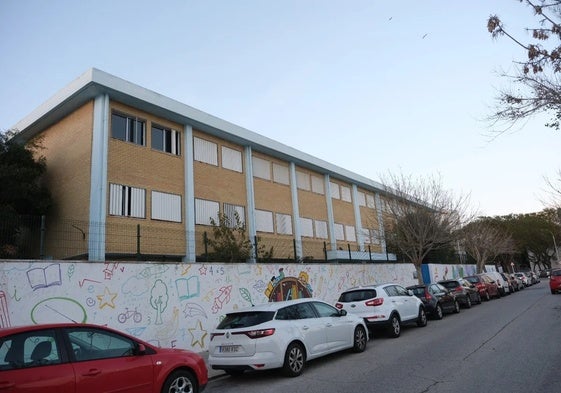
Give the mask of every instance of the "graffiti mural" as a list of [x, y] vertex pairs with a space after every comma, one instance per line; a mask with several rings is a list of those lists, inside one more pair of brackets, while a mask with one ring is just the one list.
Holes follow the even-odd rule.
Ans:
[[[414, 284], [414, 266], [407, 264], [282, 264], [222, 264], [87, 262], [65, 261], [0, 261], [0, 327], [51, 322], [91, 323], [113, 327], [157, 345], [203, 351], [207, 349], [210, 333], [227, 312], [267, 302], [312, 297], [334, 304], [340, 291], [353, 286], [385, 282], [396, 282], [406, 285]], [[458, 270], [449, 267], [448, 276], [455, 274]]]

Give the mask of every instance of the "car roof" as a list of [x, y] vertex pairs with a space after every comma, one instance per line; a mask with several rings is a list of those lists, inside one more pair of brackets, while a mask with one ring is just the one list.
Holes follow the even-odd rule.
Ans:
[[29, 332], [37, 330], [52, 329], [58, 328], [77, 327], [75, 326], [84, 327], [89, 327], [100, 328], [109, 330], [117, 332], [121, 334], [127, 335], [126, 333], [113, 329], [109, 327], [95, 324], [81, 323], [63, 322], [58, 323], [54, 323], [34, 324], [14, 326], [10, 327], [6, 327], [0, 328], [0, 336], [15, 334], [25, 332]]
[[242, 312], [257, 311], [276, 311], [284, 307], [295, 304], [315, 301], [325, 303], [324, 301], [314, 298], [298, 298], [300, 299], [295, 299], [284, 301], [274, 302], [270, 302], [252, 306], [247, 307], [229, 312], [227, 314], [233, 314]]
[[370, 284], [353, 287], [349, 288], [342, 292], [346, 292], [364, 289], [371, 289], [384, 288], [391, 285], [399, 285], [401, 284], [391, 283], [382, 283], [378, 284]]

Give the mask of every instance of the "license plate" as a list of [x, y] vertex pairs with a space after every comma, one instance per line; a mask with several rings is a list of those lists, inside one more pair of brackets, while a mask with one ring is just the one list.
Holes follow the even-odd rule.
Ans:
[[222, 353], [231, 353], [238, 352], [239, 348], [239, 346], [237, 345], [233, 345], [229, 346], [220, 346], [219, 348], [219, 352]]

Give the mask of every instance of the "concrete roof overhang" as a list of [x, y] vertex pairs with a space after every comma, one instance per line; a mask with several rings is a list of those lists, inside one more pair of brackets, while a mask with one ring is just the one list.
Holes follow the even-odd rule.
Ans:
[[107, 94], [110, 99], [181, 124], [190, 125], [196, 129], [243, 146], [249, 146], [254, 150], [282, 160], [293, 162], [298, 166], [322, 173], [328, 173], [332, 178], [355, 184], [362, 188], [383, 193], [389, 193], [382, 184], [347, 170], [261, 135], [157, 93], [97, 69], [91, 68], [53, 96], [16, 124], [13, 128], [20, 132], [13, 138], [19, 142], [25, 142], [65, 117], [81, 106], [98, 96]]

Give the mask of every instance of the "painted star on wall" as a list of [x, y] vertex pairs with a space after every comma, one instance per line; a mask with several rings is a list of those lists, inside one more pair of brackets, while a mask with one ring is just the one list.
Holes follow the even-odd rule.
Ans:
[[202, 348], [206, 347], [204, 341], [208, 334], [208, 332], [203, 329], [202, 324], [200, 320], [198, 320], [197, 326], [193, 328], [188, 329], [192, 337], [191, 345], [193, 348], [197, 344]]
[[114, 301], [117, 296], [117, 293], [111, 293], [107, 287], [105, 287], [104, 293], [100, 295], [97, 295], [97, 299], [98, 299], [100, 303], [99, 308], [102, 309], [106, 306], [108, 306], [115, 309], [115, 305]]

